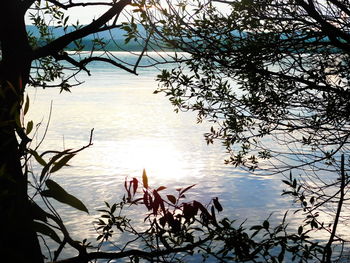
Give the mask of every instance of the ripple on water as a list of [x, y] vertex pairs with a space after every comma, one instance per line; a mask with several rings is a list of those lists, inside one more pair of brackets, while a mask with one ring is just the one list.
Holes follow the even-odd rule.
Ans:
[[[59, 94], [59, 90], [29, 91], [32, 98], [30, 112], [26, 119], [37, 123], [43, 120], [43, 127], [48, 120], [48, 112], [51, 100], [53, 100], [53, 109], [49, 129], [43, 145], [39, 150], [77, 148], [84, 146], [89, 142], [90, 129], [95, 128], [93, 141], [94, 145], [80, 153], [72, 159], [71, 166], [53, 174], [52, 178], [62, 185], [67, 191], [82, 200], [90, 210], [90, 216], [59, 203], [55, 204], [75, 239], [94, 238], [94, 232], [92, 222], [97, 214], [96, 209], [103, 207], [103, 201], [117, 202], [123, 194], [123, 184], [126, 177], [134, 177], [141, 178], [142, 170], [146, 168], [151, 186], [167, 185], [169, 192], [175, 192], [176, 188], [197, 184], [187, 195], [190, 199], [196, 199], [206, 203], [213, 197], [218, 197], [225, 209], [222, 214], [242, 221], [246, 219], [256, 222], [267, 218], [271, 212], [275, 213], [276, 222], [282, 219], [284, 209], [290, 208], [290, 201], [280, 196], [283, 187], [278, 177], [253, 176], [246, 172], [224, 164], [225, 149], [218, 143], [208, 146], [202, 135], [210, 130], [210, 124], [195, 125], [196, 119], [193, 113], [175, 114], [172, 107], [166, 98], [152, 94], [157, 85], [150, 77], [158, 74], [155, 70], [145, 72], [146, 78], [133, 78], [124, 73], [114, 71], [112, 67], [96, 68], [91, 68], [96, 78], [79, 77], [85, 82], [82, 86], [72, 89], [72, 93]], [[142, 224], [142, 214], [138, 209], [130, 212], [132, 216]], [[37, 135], [39, 142], [44, 132], [42, 128]], [[37, 143], [34, 139], [33, 146]]]

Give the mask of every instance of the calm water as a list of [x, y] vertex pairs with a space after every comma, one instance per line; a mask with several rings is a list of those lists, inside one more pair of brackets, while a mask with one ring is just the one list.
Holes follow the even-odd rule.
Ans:
[[[38, 90], [32, 89], [28, 91], [31, 98], [31, 109], [27, 120], [33, 119], [35, 123], [44, 122], [37, 135], [39, 140], [44, 132], [44, 127], [48, 120], [50, 105], [52, 100], [52, 114], [47, 135], [40, 150], [78, 148], [88, 143], [90, 131], [94, 127], [93, 146], [78, 154], [71, 162], [72, 166], [52, 175], [52, 179], [60, 183], [67, 191], [80, 198], [88, 207], [90, 216], [63, 205], [57, 204], [58, 209], [76, 240], [87, 238], [93, 240], [96, 236], [92, 222], [97, 214], [96, 209], [103, 207], [103, 201], [117, 202], [123, 194], [123, 185], [125, 177], [134, 177], [141, 178], [142, 170], [146, 169], [149, 177], [150, 185], [155, 187], [164, 185], [175, 192], [175, 188], [187, 186], [196, 183], [197, 185], [188, 196], [204, 202], [209, 201], [211, 197], [219, 197], [224, 207], [224, 213], [231, 218], [236, 218], [242, 221], [247, 218], [249, 223], [264, 220], [273, 212], [278, 221], [286, 209], [292, 206], [289, 199], [281, 197], [283, 186], [278, 176], [271, 177], [255, 176], [233, 167], [224, 164], [225, 149], [218, 144], [207, 146], [203, 134], [209, 130], [209, 124], [197, 124], [194, 113], [175, 113], [169, 101], [161, 94], [156, 95], [152, 94], [158, 85], [154, 80], [159, 70], [148, 68], [139, 71], [139, 76], [135, 76], [107, 65], [98, 64], [91, 66], [92, 78], [82, 73], [79, 78], [86, 83], [72, 89], [72, 93], [61, 93], [54, 89]], [[130, 59], [127, 53], [116, 54], [124, 59]]]

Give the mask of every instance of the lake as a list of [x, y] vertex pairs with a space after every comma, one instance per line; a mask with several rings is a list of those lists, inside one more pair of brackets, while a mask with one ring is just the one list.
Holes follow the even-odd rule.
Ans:
[[[30, 88], [28, 92], [31, 99], [30, 112], [26, 119], [42, 124], [32, 145], [34, 147], [42, 137], [49, 119], [50, 105], [52, 101], [52, 113], [47, 133], [44, 142], [39, 151], [58, 149], [78, 148], [87, 144], [89, 140], [90, 130], [94, 127], [93, 145], [79, 154], [70, 161], [71, 166], [53, 174], [51, 178], [59, 183], [70, 193], [76, 196], [84, 202], [90, 211], [88, 215], [61, 204], [55, 203], [58, 211], [72, 233], [73, 238], [80, 240], [87, 238], [94, 241], [96, 235], [92, 222], [98, 214], [95, 209], [101, 209], [104, 205], [103, 201], [118, 202], [124, 193], [123, 186], [125, 178], [141, 178], [143, 168], [147, 171], [150, 186], [157, 187], [161, 185], [167, 186], [169, 192], [175, 192], [176, 188], [197, 184], [187, 196], [205, 203], [214, 197], [218, 197], [224, 208], [223, 215], [242, 222], [247, 219], [248, 224], [263, 221], [272, 213], [275, 222], [279, 222], [288, 208], [292, 207], [290, 198], [281, 197], [282, 190], [286, 187], [281, 182], [282, 176], [257, 176], [229, 165], [224, 165], [225, 149], [218, 142], [210, 146], [205, 142], [203, 134], [211, 129], [208, 123], [196, 124], [196, 116], [192, 113], [182, 113], [176, 114], [168, 99], [161, 94], [152, 94], [158, 85], [155, 79], [159, 71], [154, 68], [141, 68], [136, 76], [106, 64], [93, 64], [90, 68], [92, 76], [81, 73], [78, 78], [85, 83], [71, 89], [72, 93], [64, 92], [60, 95], [58, 89], [38, 89]], [[131, 60], [130, 54], [121, 52], [114, 54], [123, 60]]]

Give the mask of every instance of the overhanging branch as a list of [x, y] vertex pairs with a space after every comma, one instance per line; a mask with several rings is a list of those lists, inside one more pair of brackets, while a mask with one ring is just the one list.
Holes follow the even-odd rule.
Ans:
[[166, 249], [153, 251], [149, 252], [144, 251], [135, 249], [127, 250], [129, 251], [115, 252], [95, 252], [87, 253], [84, 258], [78, 256], [67, 259], [57, 261], [54, 263], [77, 263], [88, 262], [92, 260], [99, 259], [110, 259], [108, 260], [124, 258], [132, 256], [137, 256], [141, 258], [150, 259], [154, 258], [182, 252], [191, 251], [196, 248], [210, 240], [210, 236], [204, 239], [189, 245], [183, 247]]
[[114, 3], [112, 2], [106, 3], [108, 2], [86, 2], [74, 3], [71, 1], [69, 1], [69, 4], [63, 4], [56, 0], [46, 0], [49, 2], [57, 6], [66, 10], [70, 9], [68, 8], [78, 7], [95, 6], [113, 6]]
[[108, 63], [116, 67], [118, 67], [130, 73], [137, 75], [135, 71], [135, 70], [130, 69], [120, 63], [117, 62], [111, 59], [102, 57], [89, 57], [84, 59], [79, 62], [80, 65], [85, 68], [86, 67], [84, 66], [93, 61], [98, 61]]
[[57, 52], [65, 48], [69, 44], [74, 41], [99, 31], [99, 28], [106, 24], [110, 20], [115, 16], [120, 14], [125, 7], [126, 6], [131, 3], [131, 0], [121, 0], [116, 3], [107, 11], [97, 19], [88, 25], [60, 37], [55, 40], [44, 46], [39, 48], [33, 52], [33, 60], [48, 56], [57, 54]]

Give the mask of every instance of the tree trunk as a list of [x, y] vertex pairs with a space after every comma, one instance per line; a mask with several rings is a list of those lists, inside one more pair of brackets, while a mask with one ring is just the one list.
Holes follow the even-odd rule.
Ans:
[[0, 252], [1, 258], [6, 259], [10, 262], [23, 262], [38, 263], [43, 262], [43, 258], [37, 236], [32, 226], [33, 219], [29, 207], [29, 202], [27, 192], [27, 179], [23, 173], [21, 165], [22, 154], [16, 134], [17, 126], [15, 120], [19, 117], [20, 111], [20, 106], [24, 91], [25, 84], [27, 83], [31, 64], [31, 49], [28, 42], [24, 21], [24, 12], [20, 9], [21, 1], [17, 0], [10, 1], [1, 1], [0, 6], [0, 38], [2, 57], [0, 63], [0, 216]]

